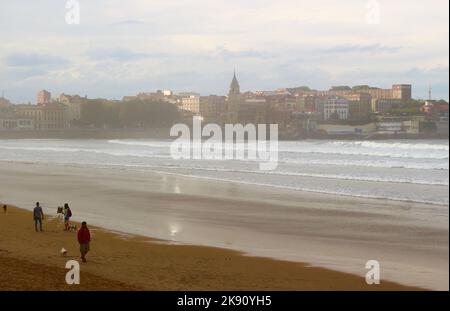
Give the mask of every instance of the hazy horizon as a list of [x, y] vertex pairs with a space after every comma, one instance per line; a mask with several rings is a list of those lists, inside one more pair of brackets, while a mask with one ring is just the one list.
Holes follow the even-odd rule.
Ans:
[[[226, 94], [235, 69], [242, 91], [271, 90], [282, 87], [308, 86], [315, 89], [327, 89], [334, 85], [368, 85], [387, 88], [396, 83], [412, 84], [414, 98], [427, 98], [429, 84], [435, 99], [449, 99], [448, 80], [449, 66], [448, 47], [449, 21], [447, 0], [421, 1], [365, 1], [351, 0], [339, 4], [334, 1], [249, 1], [244, 3], [237, 1], [170, 1], [151, 3], [142, 0], [122, 1], [80, 1], [80, 23], [72, 26], [66, 23], [66, 1], [47, 0], [30, 3], [22, 0], [11, 2], [0, 0], [0, 35], [2, 39], [2, 49], [0, 53], [0, 90], [4, 90], [5, 97], [16, 103], [35, 102], [37, 91], [47, 89], [54, 95], [64, 93], [116, 99], [142, 92], [164, 89], [222, 95]], [[379, 14], [375, 20], [370, 20], [374, 6], [379, 5]]]

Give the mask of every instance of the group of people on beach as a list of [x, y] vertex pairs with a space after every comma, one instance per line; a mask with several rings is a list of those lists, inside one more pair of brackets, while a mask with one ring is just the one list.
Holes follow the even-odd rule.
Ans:
[[[81, 227], [77, 233], [77, 237], [80, 247], [80, 252], [82, 261], [86, 262], [85, 255], [89, 252], [90, 248], [90, 243], [91, 239], [90, 232], [85, 221], [83, 221]], [[43, 225], [44, 215], [43, 210], [39, 202], [37, 202], [33, 210], [33, 216], [35, 227], [36, 232], [43, 232]], [[70, 231], [71, 226], [70, 225], [70, 219], [72, 216], [72, 212], [68, 204], [69, 203], [65, 203], [62, 212], [64, 219], [64, 231]], [[6, 214], [6, 208], [4, 205], [5, 212]], [[39, 230], [37, 229], [39, 225]]]

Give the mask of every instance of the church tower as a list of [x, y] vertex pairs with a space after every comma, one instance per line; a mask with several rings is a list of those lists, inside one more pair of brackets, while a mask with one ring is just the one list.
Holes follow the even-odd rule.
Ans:
[[237, 123], [238, 119], [238, 116], [239, 108], [241, 100], [240, 87], [236, 77], [236, 74], [234, 72], [233, 78], [231, 82], [227, 100], [227, 122], [230, 123]]

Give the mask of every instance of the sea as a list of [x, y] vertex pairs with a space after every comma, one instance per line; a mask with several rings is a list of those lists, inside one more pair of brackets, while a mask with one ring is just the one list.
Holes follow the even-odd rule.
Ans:
[[[0, 139], [0, 161], [95, 167], [158, 172], [198, 178], [268, 186], [303, 191], [361, 197], [425, 203], [440, 205], [449, 205], [449, 140], [385, 140], [367, 141], [345, 140], [319, 140], [279, 141], [278, 146], [278, 164], [274, 170], [260, 170], [259, 160], [239, 159], [226, 160], [222, 159], [177, 159], [172, 156], [171, 149], [172, 140], [148, 139], [115, 139], [109, 140], [87, 139]], [[242, 144], [224, 145], [224, 148], [243, 148]]]

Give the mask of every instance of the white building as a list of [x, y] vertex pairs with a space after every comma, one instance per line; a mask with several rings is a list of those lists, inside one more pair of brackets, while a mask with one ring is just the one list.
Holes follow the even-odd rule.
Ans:
[[195, 114], [199, 114], [200, 112], [200, 96], [192, 95], [191, 96], [182, 98], [182, 110], [187, 111], [189, 111]]
[[399, 134], [403, 133], [408, 134], [419, 134], [420, 130], [420, 122], [425, 119], [421, 116], [416, 117], [412, 116], [413, 117], [404, 117], [406, 118], [398, 117], [384, 117], [378, 121], [376, 125], [377, 127], [377, 132], [380, 134]]
[[349, 115], [349, 103], [347, 99], [337, 97], [333, 96], [334, 97], [330, 97], [324, 102], [323, 107], [323, 116], [324, 120], [335, 119], [347, 120]]

